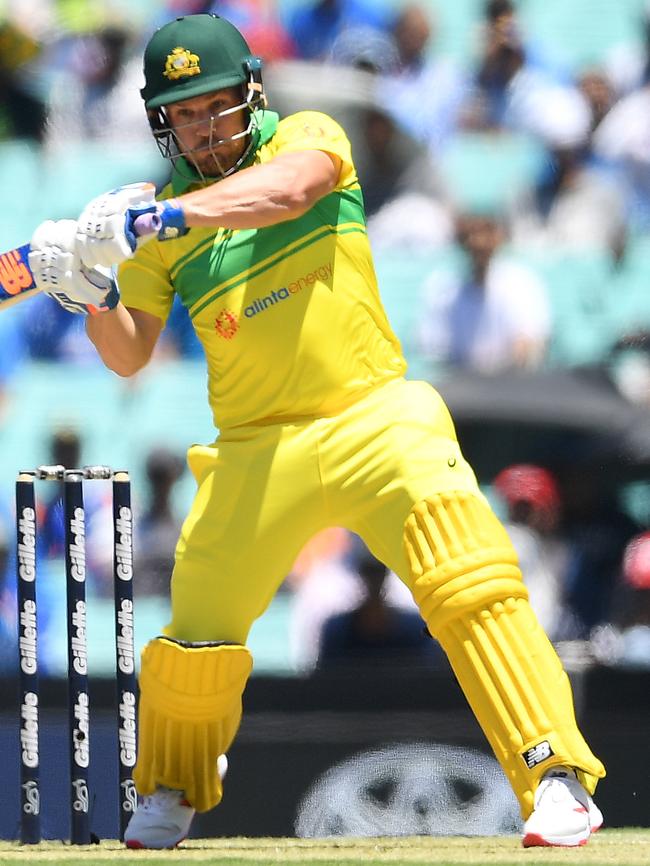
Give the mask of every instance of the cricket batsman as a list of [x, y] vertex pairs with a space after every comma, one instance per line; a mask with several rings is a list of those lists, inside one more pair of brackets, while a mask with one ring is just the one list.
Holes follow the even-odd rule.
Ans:
[[[209, 811], [221, 801], [223, 765], [241, 719], [243, 692], [253, 664], [246, 642], [251, 626], [264, 612], [307, 539], [324, 527], [340, 525], [360, 535], [376, 557], [397, 573], [413, 593], [428, 628], [444, 648], [458, 680], [519, 801], [524, 821], [523, 846], [579, 846], [601, 825], [602, 815], [590, 796], [606, 772], [577, 729], [569, 680], [531, 608], [511, 541], [481, 493], [458, 444], [452, 420], [442, 399], [428, 383], [404, 379], [406, 364], [381, 304], [366, 230], [363, 199], [345, 132], [328, 115], [306, 110], [282, 119], [267, 109], [260, 64], [237, 29], [220, 16], [205, 14], [180, 17], [155, 32], [145, 49], [143, 97], [153, 136], [174, 167], [171, 182], [156, 202], [151, 187], [135, 185], [112, 191], [90, 202], [77, 221], [46, 222], [34, 233], [30, 263], [38, 284], [70, 310], [97, 310], [87, 317], [87, 332], [107, 367], [124, 377], [133, 375], [148, 363], [177, 293], [186, 307], [208, 359], [208, 397], [219, 434], [214, 444], [190, 446], [187, 458], [198, 488], [178, 542], [171, 586], [171, 622], [143, 650], [140, 676], [139, 747], [135, 778], [141, 800], [124, 837], [130, 848], [171, 848], [187, 837], [195, 811]], [[145, 211], [156, 217], [157, 238], [138, 244], [133, 221]]]

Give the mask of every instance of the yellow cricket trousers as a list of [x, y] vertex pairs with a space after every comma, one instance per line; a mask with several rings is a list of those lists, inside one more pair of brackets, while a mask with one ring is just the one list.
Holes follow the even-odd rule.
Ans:
[[211, 446], [192, 446], [187, 455], [199, 488], [179, 539], [172, 582], [172, 620], [164, 632], [171, 637], [191, 641], [228, 641], [245, 644], [252, 623], [264, 612], [304, 544], [320, 529], [337, 524], [361, 535], [373, 553], [409, 585], [410, 575], [404, 551], [404, 522], [415, 503], [436, 492], [465, 490], [481, 497], [474, 474], [460, 453], [450, 415], [440, 395], [427, 383], [398, 379], [381, 386], [336, 416], [274, 425], [244, 427], [228, 430]]

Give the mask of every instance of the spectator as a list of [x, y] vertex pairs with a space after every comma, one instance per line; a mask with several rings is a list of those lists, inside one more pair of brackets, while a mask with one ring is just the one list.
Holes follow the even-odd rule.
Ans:
[[[353, 537], [348, 531], [340, 527], [331, 527], [316, 534], [305, 547], [294, 564], [287, 580], [287, 586], [293, 594], [290, 628], [290, 642], [292, 662], [298, 673], [310, 673], [316, 664], [323, 625], [328, 618], [354, 609], [363, 600], [363, 592], [351, 555]], [[385, 597], [390, 605], [412, 612], [417, 612], [412, 597], [402, 582], [394, 573], [390, 572], [384, 584]]]
[[[375, 249], [414, 247], [419, 249], [441, 246], [450, 237], [450, 218], [442, 199], [442, 185], [428, 152], [429, 142], [424, 135], [418, 141], [418, 132], [400, 116], [400, 93], [390, 93], [391, 81], [396, 81], [401, 60], [396, 42], [388, 34], [366, 26], [346, 28], [334, 41], [327, 61], [331, 63], [352, 68], [358, 74], [368, 73], [367, 86], [381, 104], [354, 108], [355, 121], [360, 123], [356, 137], [354, 120], [349, 124], [360, 180], [363, 188], [369, 236]], [[412, 7], [417, 21], [426, 20], [418, 7]], [[412, 53], [406, 54], [414, 71], [418, 62]], [[423, 83], [410, 82], [420, 98]], [[411, 113], [418, 118], [422, 113], [422, 105]], [[372, 76], [376, 76], [376, 86], [372, 85]], [[408, 10], [402, 14], [408, 18]]]
[[360, 27], [371, 27], [381, 31], [387, 31], [390, 26], [390, 14], [384, 4], [375, 4], [365, 0], [313, 0], [309, 4], [298, 7], [290, 17], [288, 30], [299, 56], [306, 59], [322, 60], [329, 54], [336, 38], [346, 29]]
[[565, 594], [568, 616], [561, 639], [588, 640], [594, 628], [610, 620], [613, 590], [619, 574], [626, 545], [639, 531], [639, 527], [617, 503], [616, 493], [596, 471], [589, 471], [584, 467], [565, 468], [559, 476], [561, 485], [563, 508], [562, 532], [568, 543], [570, 552], [565, 581]]
[[593, 132], [616, 102], [616, 95], [611, 82], [606, 73], [598, 67], [590, 67], [583, 70], [579, 75], [577, 81], [579, 90], [588, 103], [591, 114], [590, 133]]
[[[520, 131], [534, 136], [541, 135], [540, 122], [553, 115], [556, 101], [573, 97], [572, 105], [578, 113], [583, 109], [577, 89], [569, 85], [558, 72], [525, 42], [517, 17], [515, 5], [509, 0], [488, 0], [485, 7], [485, 23], [481, 48], [474, 74], [473, 84], [461, 113], [461, 123], [465, 128]], [[561, 112], [557, 124], [566, 124], [570, 128], [574, 121], [571, 113]]]
[[172, 499], [175, 486], [184, 473], [184, 461], [165, 447], [151, 450], [146, 460], [146, 473], [148, 502], [146, 509], [136, 522], [135, 561], [136, 581], [135, 592], [142, 597], [167, 596], [169, 591], [169, 582], [174, 562], [174, 553], [181, 526], [181, 520], [175, 512]]
[[439, 661], [444, 657], [436, 642], [430, 637], [418, 612], [401, 609], [387, 602], [384, 592], [384, 585], [389, 572], [385, 565], [374, 557], [359, 538], [355, 537], [352, 554], [356, 572], [363, 588], [363, 598], [359, 605], [349, 611], [335, 615], [325, 621], [320, 642], [317, 667], [321, 669], [343, 664], [361, 664], [388, 663], [400, 664]]
[[431, 163], [431, 159], [426, 148], [400, 129], [383, 108], [368, 108], [362, 114], [362, 141], [355, 151], [359, 153], [358, 166], [359, 179], [363, 189], [366, 214], [370, 220], [384, 205], [391, 203], [397, 197], [416, 193], [434, 199], [440, 194], [440, 187]]
[[432, 50], [435, 37], [435, 26], [422, 6], [410, 3], [401, 10], [392, 30], [398, 54], [399, 62], [397, 69], [381, 82], [382, 100], [394, 119], [419, 141], [431, 147], [434, 153], [438, 147], [455, 129], [461, 104], [468, 85], [448, 59], [436, 55]]
[[537, 247], [552, 250], [559, 248], [607, 250], [618, 250], [626, 230], [625, 196], [612, 174], [590, 160], [592, 111], [588, 104], [577, 92], [564, 89], [558, 93], [552, 105], [540, 107], [537, 122], [537, 130], [549, 152], [550, 159], [544, 163], [542, 175], [532, 193], [523, 193], [515, 204], [512, 216], [513, 240], [526, 248]]
[[89, 33], [80, 34], [70, 40], [63, 68], [54, 75], [49, 95], [46, 146], [53, 148], [63, 148], [71, 141], [112, 141], [118, 144], [137, 142], [139, 146], [149, 146], [150, 131], [138, 97], [142, 74], [139, 61], [132, 54], [133, 37], [122, 26], [110, 25]]
[[513, 260], [505, 254], [506, 229], [502, 218], [491, 214], [465, 213], [457, 219], [457, 237], [461, 255], [450, 267], [433, 273], [426, 282], [421, 321], [418, 337], [423, 355], [434, 362], [483, 373], [490, 373], [512, 368], [533, 368], [539, 366], [544, 357], [550, 330], [550, 314], [544, 286], [536, 275], [526, 266]]
[[553, 641], [559, 633], [563, 617], [563, 578], [566, 570], [568, 553], [566, 544], [559, 534], [560, 512], [561, 506], [559, 488], [551, 472], [539, 466], [527, 464], [516, 464], [503, 469], [495, 478], [492, 486], [508, 508], [505, 525], [517, 552], [524, 579], [529, 589], [531, 605], [549, 638]]
[[[390, 34], [369, 26], [359, 26], [345, 29], [334, 41], [326, 59], [327, 63], [349, 67], [367, 72], [373, 75], [382, 75], [386, 76], [396, 72], [399, 64], [398, 48]], [[384, 79], [379, 79], [379, 86], [383, 92], [385, 84]], [[386, 104], [385, 100], [382, 95], [382, 102]]]
[[628, 223], [631, 230], [636, 231], [646, 230], [650, 225], [650, 140], [650, 78], [638, 88], [613, 105], [595, 130], [593, 138], [593, 150], [595, 155], [616, 170], [625, 197]]

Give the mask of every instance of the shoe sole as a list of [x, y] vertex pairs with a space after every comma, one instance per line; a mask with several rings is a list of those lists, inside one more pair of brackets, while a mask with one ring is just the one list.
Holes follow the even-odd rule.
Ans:
[[138, 840], [132, 839], [125, 841], [125, 845], [127, 849], [138, 850], [173, 850], [187, 837], [183, 837], [180, 839], [167, 845], [155, 846], [147, 845]]
[[535, 847], [580, 847], [587, 844], [589, 837], [568, 837], [553, 839], [546, 838], [534, 833], [529, 833], [524, 836], [522, 840], [522, 844], [524, 848]]

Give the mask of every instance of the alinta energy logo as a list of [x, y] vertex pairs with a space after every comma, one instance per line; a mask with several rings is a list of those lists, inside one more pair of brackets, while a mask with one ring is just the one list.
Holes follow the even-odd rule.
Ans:
[[[332, 263], [328, 262], [301, 276], [297, 280], [289, 282], [286, 286], [272, 290], [269, 294], [255, 298], [251, 303], [244, 307], [243, 312], [244, 317], [250, 319], [266, 311], [277, 304], [290, 298], [304, 289], [313, 286], [317, 281], [326, 282], [332, 278]], [[220, 311], [215, 320], [215, 329], [218, 335], [225, 339], [229, 340], [233, 338], [239, 329], [239, 317], [231, 311], [225, 308]]]
[[332, 262], [327, 263], [319, 266], [310, 272], [289, 283], [284, 287], [272, 291], [267, 295], [256, 298], [244, 308], [243, 314], [247, 318], [252, 318], [259, 314], [264, 313], [268, 308], [288, 299], [300, 292], [305, 288], [313, 286], [317, 281], [326, 282], [332, 278]]
[[232, 339], [239, 329], [239, 324], [238, 317], [231, 311], [225, 308], [220, 311], [215, 320], [215, 329], [218, 335], [227, 340]]

